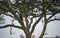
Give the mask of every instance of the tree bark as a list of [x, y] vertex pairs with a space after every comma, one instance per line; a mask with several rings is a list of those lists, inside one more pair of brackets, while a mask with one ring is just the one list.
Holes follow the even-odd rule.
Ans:
[[39, 38], [43, 38], [44, 34], [46, 30], [47, 25], [48, 24], [44, 25], [43, 30]]
[[26, 34], [26, 38], [31, 38], [31, 34], [27, 33]]
[[26, 29], [24, 29], [24, 30], [26, 37], [27, 38], [31, 38], [31, 32], [30, 32]]

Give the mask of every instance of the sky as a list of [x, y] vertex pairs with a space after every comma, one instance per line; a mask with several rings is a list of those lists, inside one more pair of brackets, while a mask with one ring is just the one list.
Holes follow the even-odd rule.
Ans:
[[[0, 38], [20, 38], [21, 33], [24, 37], [25, 36], [25, 32], [24, 34], [23, 30], [15, 28], [12, 27], [12, 35], [10, 35], [10, 27], [6, 27], [8, 28], [0, 29]], [[46, 31], [47, 33], [48, 34], [44, 36], [60, 36], [60, 21], [54, 21], [49, 23], [48, 23]], [[39, 22], [35, 28], [33, 35], [35, 35], [35, 37], [38, 37], [42, 31], [43, 26], [42, 22], [43, 21]], [[3, 17], [7, 19], [4, 19], [8, 21], [5, 21], [5, 24], [9, 24], [11, 24], [11, 22], [12, 18], [8, 16]], [[16, 25], [20, 24], [16, 21], [14, 21], [14, 24]], [[2, 24], [0, 24], [1, 26], [4, 25], [4, 24]], [[57, 16], [59, 16], [58, 14]]]

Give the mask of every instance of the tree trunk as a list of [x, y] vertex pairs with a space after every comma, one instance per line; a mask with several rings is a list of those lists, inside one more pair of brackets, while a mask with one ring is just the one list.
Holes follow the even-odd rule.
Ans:
[[24, 29], [24, 30], [26, 37], [27, 38], [31, 38], [31, 34], [28, 30]]
[[31, 38], [31, 34], [30, 33], [26, 33], [26, 38]]
[[47, 24], [45, 24], [43, 28], [43, 30], [39, 38], [43, 38], [45, 32], [47, 27]]

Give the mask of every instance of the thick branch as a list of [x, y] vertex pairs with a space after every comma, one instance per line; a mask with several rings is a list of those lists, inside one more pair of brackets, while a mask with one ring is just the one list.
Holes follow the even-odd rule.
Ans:
[[31, 30], [31, 34], [32, 34], [35, 28], [35, 27], [39, 21], [40, 21], [43, 16], [44, 13], [43, 12], [40, 16], [40, 17], [33, 25]]
[[48, 23], [52, 21], [56, 21], [54, 20], [60, 21], [60, 19], [52, 19], [48, 21]]
[[0, 26], [0, 30], [1, 29], [8, 27], [13, 27], [17, 28], [22, 29], [22, 27], [11, 24], [7, 24], [9, 25]]
[[30, 29], [31, 25], [33, 22], [33, 18], [29, 19], [32, 21], [29, 23], [29, 25], [28, 29]]

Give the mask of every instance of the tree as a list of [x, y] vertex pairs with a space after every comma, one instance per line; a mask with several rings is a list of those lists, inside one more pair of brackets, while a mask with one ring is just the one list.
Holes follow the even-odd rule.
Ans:
[[[20, 25], [22, 26], [17, 26], [13, 24], [9, 24], [4, 26], [0, 26], [0, 30], [1, 28], [5, 28], [11, 26], [11, 27], [15, 27], [16, 28], [22, 29], [26, 35], [26, 38], [31, 38], [32, 35], [37, 24], [39, 23], [42, 18], [45, 18], [43, 19], [43, 23], [44, 23], [43, 29], [41, 35], [39, 36], [39, 38], [42, 38], [45, 32], [47, 24], [52, 21], [55, 21], [55, 20], [60, 20], [59, 18], [56, 18], [56, 16], [55, 16], [56, 14], [60, 13], [60, 7], [59, 6], [60, 6], [59, 3], [57, 2], [57, 0], [13, 0], [12, 2], [11, 0], [2, 0], [0, 1], [0, 14], [3, 14], [7, 16], [9, 16], [13, 18], [19, 22]], [[35, 18], [37, 18], [37, 20], [35, 20], [35, 22], [33, 22]], [[54, 19], [50, 19], [55, 16], [55, 18]], [[50, 16], [47, 18], [47, 16]], [[59, 7], [59, 9], [57, 7]], [[30, 30], [30, 28], [32, 29]], [[40, 11], [42, 11], [40, 12]], [[59, 1], [59, 0], [58, 0]], [[32, 28], [31, 28], [32, 27]]]

